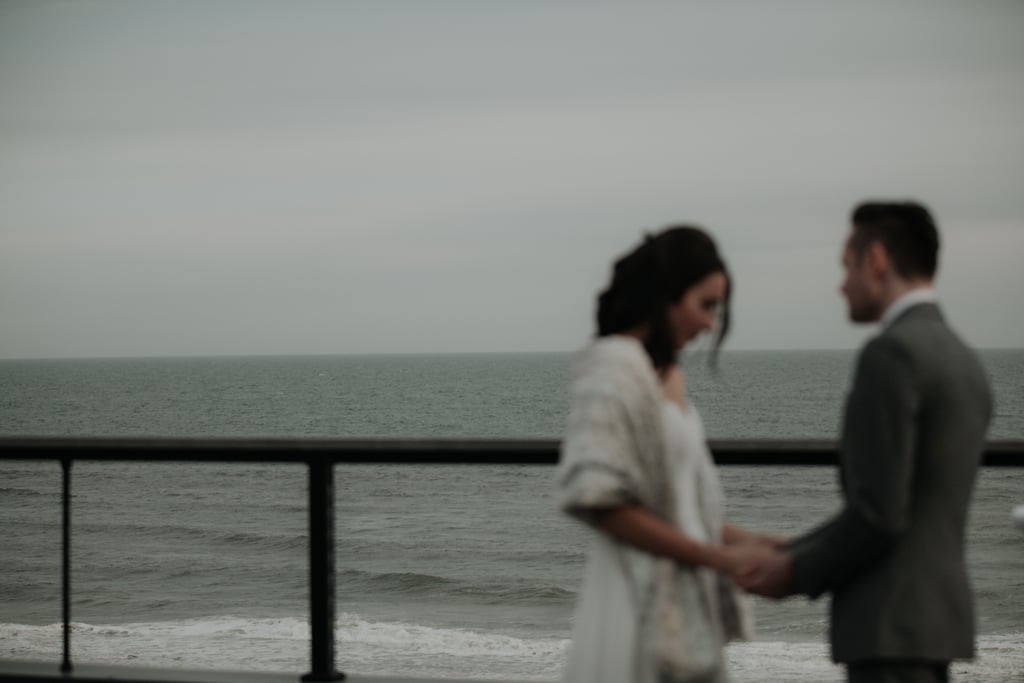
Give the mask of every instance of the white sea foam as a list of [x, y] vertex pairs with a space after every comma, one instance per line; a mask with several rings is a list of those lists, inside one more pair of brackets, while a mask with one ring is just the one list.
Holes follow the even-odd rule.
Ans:
[[1012, 512], [1012, 517], [1016, 525], [1024, 530], [1024, 505], [1017, 505]]
[[[74, 660], [83, 663], [137, 664], [150, 666], [245, 670], [305, 671], [309, 664], [309, 628], [306, 620], [290, 618], [272, 619], [248, 619], [221, 617], [180, 621], [110, 625], [73, 624], [72, 644]], [[391, 675], [415, 673], [426, 676], [494, 678], [541, 680], [556, 678], [568, 641], [559, 638], [535, 639], [457, 629], [442, 629], [401, 622], [371, 622], [350, 614], [340, 614], [336, 626], [338, 668], [369, 674]], [[60, 657], [61, 631], [60, 625], [34, 626], [0, 623], [0, 659], [55, 660]]]
[[[563, 638], [531, 638], [459, 629], [443, 629], [402, 622], [372, 622], [351, 614], [340, 614], [336, 625], [338, 668], [364, 674], [523, 680], [557, 680], [570, 642]], [[107, 663], [165, 667], [236, 670], [305, 671], [308, 667], [309, 629], [305, 619], [251, 619], [219, 617], [179, 621], [108, 625], [73, 624], [73, 659], [81, 663]], [[759, 683], [765, 681], [789, 681], [795, 683], [838, 683], [846, 679], [841, 668], [831, 663], [824, 643], [756, 641], [731, 645], [726, 653], [733, 683]], [[954, 680], [993, 683], [1024, 680], [1024, 632], [981, 636], [978, 657], [974, 662], [953, 664]], [[56, 661], [60, 656], [61, 634], [60, 625], [34, 626], [0, 623], [0, 659]]]
[[[767, 681], [784, 681], [796, 683], [841, 683], [846, 680], [844, 669], [830, 662], [828, 649], [825, 644], [802, 642], [755, 642], [731, 644], [727, 651], [732, 683], [751, 683]], [[978, 640], [978, 655], [973, 662], [954, 662], [951, 668], [953, 681], [976, 683], [1008, 683], [1024, 681], [1024, 633], [982, 635]]]

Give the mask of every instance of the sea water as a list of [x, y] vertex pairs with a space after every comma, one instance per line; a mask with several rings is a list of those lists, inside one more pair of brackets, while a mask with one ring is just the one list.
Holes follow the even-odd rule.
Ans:
[[[337, 467], [337, 657], [339, 669], [362, 674], [411, 674], [433, 677], [556, 680], [562, 665], [590, 532], [555, 511], [548, 466], [344, 465]], [[296, 465], [77, 462], [74, 466], [73, 652], [75, 661], [195, 668], [306, 671], [309, 657], [305, 469]], [[0, 361], [0, 433], [37, 435], [558, 437], [565, 420], [570, 354], [477, 354], [471, 355]], [[691, 399], [701, 408], [710, 438], [834, 438], [853, 358], [849, 352], [725, 352], [716, 376], [699, 354], [685, 358]], [[4, 461], [0, 471], [0, 658], [58, 661], [60, 649], [59, 466], [55, 463]], [[1024, 470], [991, 468], [981, 471], [970, 520], [968, 557], [977, 599], [980, 657], [953, 667], [960, 681], [1019, 681], [1024, 667], [1024, 536], [1009, 520], [1014, 505], [1024, 502]], [[843, 673], [828, 661], [826, 603], [792, 599], [780, 603], [757, 600], [757, 639], [728, 647], [733, 681], [840, 681]], [[778, 534], [798, 534], [837, 510], [840, 499], [834, 470], [815, 467], [724, 467], [720, 470], [732, 522]], [[983, 351], [998, 403], [989, 438], [1024, 438], [1024, 351]]]

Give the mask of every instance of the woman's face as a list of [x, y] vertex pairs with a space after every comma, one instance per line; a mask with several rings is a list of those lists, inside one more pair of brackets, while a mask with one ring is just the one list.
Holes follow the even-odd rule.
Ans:
[[717, 321], [719, 311], [725, 299], [728, 285], [728, 280], [723, 272], [715, 272], [708, 275], [688, 289], [679, 299], [668, 307], [668, 318], [675, 342], [677, 350], [681, 350], [688, 343], [699, 335], [712, 329]]

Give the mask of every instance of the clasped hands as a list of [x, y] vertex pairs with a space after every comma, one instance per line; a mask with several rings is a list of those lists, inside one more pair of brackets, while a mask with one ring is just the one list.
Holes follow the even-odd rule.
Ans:
[[788, 539], [752, 534], [750, 536], [725, 545], [721, 549], [727, 559], [727, 571], [731, 574], [737, 585], [747, 592], [774, 599], [780, 599], [796, 593], [793, 583]]

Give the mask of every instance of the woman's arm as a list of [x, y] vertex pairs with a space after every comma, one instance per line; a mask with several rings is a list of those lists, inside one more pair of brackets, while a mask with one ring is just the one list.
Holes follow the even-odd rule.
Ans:
[[741, 560], [736, 549], [699, 543], [683, 534], [674, 526], [653, 514], [640, 505], [627, 504], [599, 513], [596, 524], [608, 534], [620, 541], [652, 554], [669, 558], [681, 563], [697, 566], [706, 566], [723, 573], [732, 573], [738, 569]]
[[759, 544], [768, 546], [774, 548], [782, 548], [788, 546], [791, 541], [787, 538], [757, 533], [729, 524], [725, 524], [722, 531], [723, 541], [726, 545], [749, 544]]

